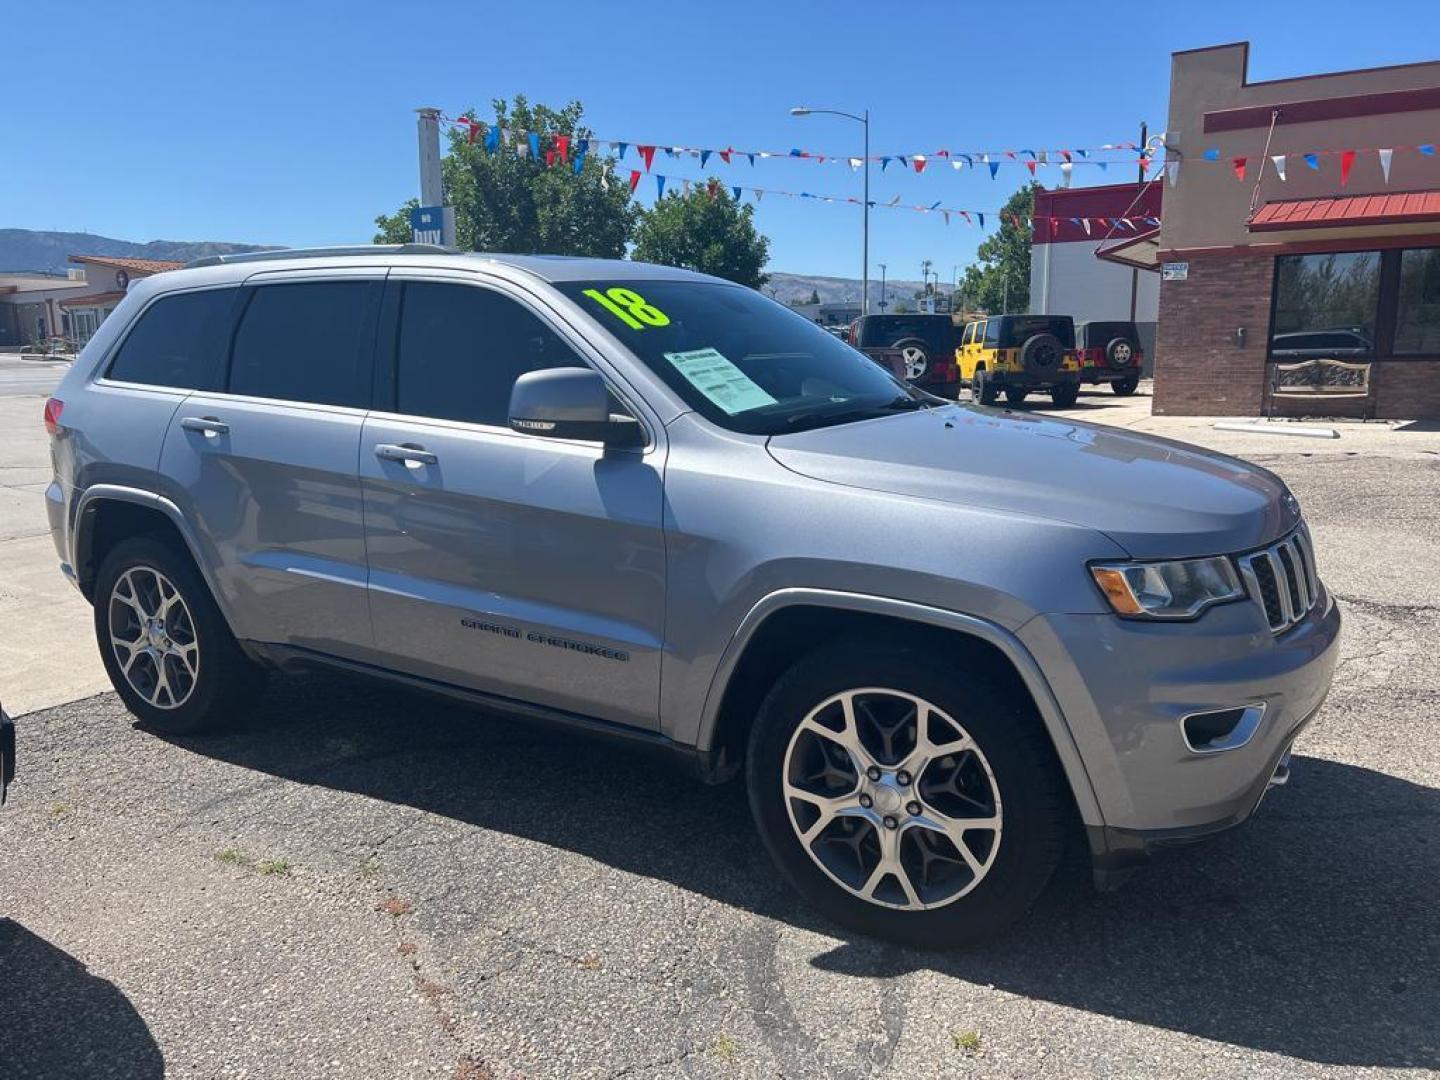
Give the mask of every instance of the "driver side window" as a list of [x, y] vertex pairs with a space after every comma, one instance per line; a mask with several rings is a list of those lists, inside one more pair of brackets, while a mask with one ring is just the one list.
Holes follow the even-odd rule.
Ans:
[[560, 367], [588, 367], [587, 363], [543, 321], [517, 301], [485, 287], [457, 283], [407, 282], [402, 291], [396, 347], [396, 411], [407, 415], [455, 420], [497, 427], [507, 427], [510, 395], [516, 378], [529, 371]]

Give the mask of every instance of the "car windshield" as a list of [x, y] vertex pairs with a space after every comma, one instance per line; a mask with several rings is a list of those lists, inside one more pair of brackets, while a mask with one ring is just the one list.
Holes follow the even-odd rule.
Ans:
[[934, 399], [908, 386], [863, 354], [796, 313], [754, 291], [736, 284], [663, 280], [561, 282], [556, 285], [665, 382], [693, 409], [717, 425], [739, 432], [772, 435], [870, 418], [930, 406]]

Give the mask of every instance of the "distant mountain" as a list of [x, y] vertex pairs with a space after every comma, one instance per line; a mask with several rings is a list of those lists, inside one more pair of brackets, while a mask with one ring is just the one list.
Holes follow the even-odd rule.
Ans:
[[[858, 278], [848, 278], [771, 272], [765, 291], [782, 303], [806, 302], [815, 292], [822, 303], [830, 303], [860, 300], [862, 281]], [[886, 290], [892, 302], [898, 298], [909, 299], [924, 286], [918, 281], [887, 279]], [[879, 276], [870, 280], [870, 295], [873, 303], [881, 300]]]
[[[74, 265], [67, 262], [70, 255], [97, 255], [186, 262], [206, 256], [265, 249], [264, 245], [219, 242], [153, 241], [142, 243], [111, 238], [88, 233], [0, 229], [0, 272], [42, 272], [63, 275]], [[772, 272], [765, 291], [784, 303], [808, 301], [814, 291], [824, 303], [860, 300], [861, 283], [858, 278], [806, 275]], [[891, 300], [911, 297], [922, 287], [920, 282], [892, 279], [886, 283]], [[877, 277], [870, 282], [872, 302], [880, 300], [880, 283]]]
[[0, 229], [0, 272], [43, 272], [63, 275], [75, 265], [68, 262], [69, 255], [96, 255], [186, 262], [210, 255], [260, 250], [262, 245], [217, 242], [153, 241], [142, 243], [122, 240], [86, 233]]

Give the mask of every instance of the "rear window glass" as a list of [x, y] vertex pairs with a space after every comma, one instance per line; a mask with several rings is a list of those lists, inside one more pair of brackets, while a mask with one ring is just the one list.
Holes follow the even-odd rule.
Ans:
[[223, 383], [224, 356], [231, 309], [238, 289], [225, 288], [166, 295], [149, 306], [126, 337], [107, 374], [110, 379], [193, 390], [219, 390]]
[[231, 393], [299, 402], [359, 407], [369, 402], [369, 358], [374, 335], [374, 316], [381, 286], [377, 281], [323, 281], [266, 285], [256, 288], [237, 329], [230, 375]]
[[1108, 322], [1091, 322], [1084, 325], [1083, 330], [1077, 327], [1077, 333], [1082, 335], [1085, 346], [1103, 348], [1112, 340], [1118, 337], [1122, 337], [1138, 345], [1138, 337], [1134, 324], [1123, 321], [1110, 321]]
[[[1072, 348], [1075, 343], [1075, 333], [1073, 321], [1068, 317], [1040, 316], [1009, 316], [990, 320], [990, 327], [1001, 327], [998, 347], [1011, 348], [1020, 347], [1030, 337], [1038, 333], [1051, 333], [1060, 340], [1063, 347]], [[989, 330], [985, 341], [990, 344], [992, 340]]]

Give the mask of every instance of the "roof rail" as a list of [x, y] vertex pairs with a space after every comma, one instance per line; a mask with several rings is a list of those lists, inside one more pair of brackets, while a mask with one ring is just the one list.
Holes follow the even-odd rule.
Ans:
[[460, 249], [449, 246], [419, 243], [383, 244], [333, 246], [329, 247], [269, 249], [207, 256], [188, 262], [184, 268], [195, 268], [240, 263], [341, 256], [399, 254], [461, 254]]

